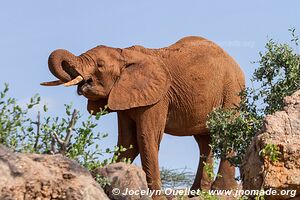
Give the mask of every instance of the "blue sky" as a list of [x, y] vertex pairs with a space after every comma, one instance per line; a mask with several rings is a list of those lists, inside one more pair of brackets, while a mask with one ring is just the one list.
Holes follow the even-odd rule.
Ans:
[[[260, 0], [246, 1], [231, 0], [225, 1], [208, 1], [190, 0], [186, 1], [172, 0], [161, 1], [157, 0], [150, 1], [136, 0], [119, 1], [113, 0], [108, 1], [92, 0], [83, 1], [75, 0], [67, 0], [35, 1], [31, 0], [21, 1], [12, 0], [0, 2], [0, 88], [3, 88], [3, 82], [10, 83], [10, 94], [23, 102], [34, 94], [38, 92], [47, 103], [52, 114], [62, 115], [64, 103], [73, 102], [74, 107], [81, 109], [82, 113], [87, 115], [86, 106], [86, 100], [82, 97], [77, 96], [75, 88], [54, 87], [48, 88], [40, 86], [40, 82], [51, 80], [55, 78], [48, 72], [47, 61], [49, 54], [57, 48], [64, 48], [76, 54], [80, 54], [93, 47], [102, 44], [114, 47], [126, 47], [136, 44], [154, 48], [166, 46], [175, 42], [182, 37], [190, 35], [197, 35], [205, 37], [218, 43], [240, 64], [246, 75], [248, 83], [255, 66], [249, 62], [258, 60], [258, 52], [264, 50], [264, 45], [269, 38], [273, 38], [277, 41], [287, 42], [291, 39], [287, 29], [293, 27], [299, 30], [300, 20], [300, 1], [292, 0], [282, 1]], [[165, 135], [160, 149], [160, 165], [171, 168], [181, 168], [187, 166], [193, 170], [197, 168], [199, 155], [197, 146], [192, 137], [175, 137]], [[104, 140], [101, 145], [105, 147], [113, 147], [117, 141], [117, 123], [115, 114], [110, 114], [102, 118], [99, 131], [109, 133], [109, 138]]]

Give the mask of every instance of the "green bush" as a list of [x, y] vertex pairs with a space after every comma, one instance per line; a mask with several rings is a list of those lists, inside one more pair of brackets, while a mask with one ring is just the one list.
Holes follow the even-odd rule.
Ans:
[[258, 114], [255, 105], [250, 105], [248, 101], [249, 95], [247, 89], [240, 94], [241, 98], [241, 102], [238, 108], [233, 109], [229, 109], [217, 108], [209, 114], [207, 124], [212, 134], [212, 140], [211, 145], [214, 155], [218, 158], [224, 158], [230, 161], [234, 166], [240, 166], [244, 155], [254, 135], [261, 129], [262, 125], [262, 116]]
[[17, 151], [29, 151], [34, 145], [34, 141], [32, 135], [34, 131], [32, 125], [34, 122], [27, 116], [30, 109], [32, 109], [36, 105], [40, 103], [40, 97], [36, 95], [30, 99], [30, 102], [26, 106], [26, 108], [22, 108], [17, 102], [15, 98], [7, 97], [8, 89], [9, 91], [8, 84], [4, 84], [4, 89], [0, 93], [0, 143], [9, 147]]
[[[90, 115], [86, 118], [83, 117], [78, 110], [72, 109], [72, 105], [65, 105], [65, 117], [54, 117], [46, 116], [48, 110], [47, 106], [43, 105], [43, 112], [38, 112], [36, 121], [29, 117], [30, 111], [36, 106], [40, 104], [40, 97], [36, 95], [30, 99], [29, 103], [24, 108], [18, 104], [16, 98], [7, 97], [9, 89], [6, 83], [2, 92], [0, 92], [0, 143], [18, 152], [23, 152], [43, 154], [55, 154], [60, 153], [71, 159], [78, 161], [83, 166], [90, 170], [91, 170], [104, 165], [115, 162], [119, 153], [127, 149], [120, 147], [115, 147], [111, 149], [102, 150], [99, 145], [101, 140], [107, 136], [107, 134], [102, 134], [95, 131], [101, 116], [107, 113], [104, 109], [95, 116]], [[105, 154], [113, 155], [108, 159], [100, 159]], [[45, 117], [41, 118], [42, 113]]]
[[[236, 166], [240, 166], [245, 153], [253, 137], [261, 128], [264, 116], [275, 112], [282, 109], [284, 105], [283, 100], [284, 97], [291, 94], [300, 89], [300, 60], [297, 52], [299, 44], [298, 43], [298, 36], [295, 35], [295, 29], [289, 29], [292, 35], [292, 40], [293, 44], [285, 44], [278, 43], [271, 39], [265, 44], [266, 52], [259, 52], [260, 60], [254, 63], [259, 65], [252, 77], [253, 85], [258, 87], [248, 87], [240, 94], [241, 102], [235, 109], [227, 110], [220, 108], [215, 109], [208, 117], [207, 126], [210, 130], [212, 137], [212, 149], [217, 158], [226, 158], [233, 164]], [[228, 156], [230, 152], [235, 152], [235, 154]]]
[[299, 56], [297, 52], [298, 46], [298, 38], [295, 34], [295, 29], [290, 29], [292, 36], [292, 40], [297, 48], [293, 49], [289, 44], [283, 44], [277, 43], [272, 39], [265, 45], [266, 51], [265, 53], [260, 53], [260, 60], [258, 61], [259, 67], [255, 71], [253, 75], [253, 81], [258, 82], [260, 86], [260, 88], [256, 90], [256, 94], [253, 96], [254, 100], [262, 100], [264, 104], [262, 107], [262, 112], [265, 114], [271, 114], [278, 110], [281, 110], [283, 107], [283, 98], [291, 94], [300, 89], [300, 75]]

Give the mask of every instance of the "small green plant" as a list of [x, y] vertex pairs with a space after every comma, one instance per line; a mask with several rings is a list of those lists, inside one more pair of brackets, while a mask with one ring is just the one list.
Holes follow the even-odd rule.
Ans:
[[203, 162], [204, 166], [203, 169], [204, 171], [208, 176], [211, 181], [214, 180], [215, 175], [214, 170], [214, 166], [205, 162]]
[[271, 162], [274, 163], [280, 160], [279, 159], [279, 158], [281, 154], [280, 149], [276, 144], [266, 144], [263, 149], [260, 150], [259, 154]]
[[105, 186], [110, 186], [111, 184], [110, 180], [106, 177], [101, 176], [100, 174], [96, 174], [96, 176], [94, 178], [102, 188], [105, 188]]
[[214, 173], [214, 169], [217, 163], [215, 162], [212, 164], [208, 164], [210, 163], [203, 162], [204, 166], [203, 169], [206, 174], [207, 174], [208, 178], [212, 181], [216, 178], [214, 177], [221, 177], [221, 175], [220, 174], [216, 174]]

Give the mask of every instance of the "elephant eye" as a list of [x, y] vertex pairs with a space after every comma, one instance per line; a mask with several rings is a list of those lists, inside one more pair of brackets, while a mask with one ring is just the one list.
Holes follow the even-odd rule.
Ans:
[[104, 67], [104, 63], [105, 64], [103, 60], [98, 60], [97, 63], [97, 67], [100, 68]]

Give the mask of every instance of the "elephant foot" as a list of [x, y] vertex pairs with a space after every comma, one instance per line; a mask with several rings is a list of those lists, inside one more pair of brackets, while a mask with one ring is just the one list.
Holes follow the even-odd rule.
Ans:
[[206, 179], [202, 179], [201, 182], [200, 186], [197, 182], [196, 180], [191, 187], [191, 190], [199, 190], [197, 189], [204, 190], [209, 190], [211, 187], [213, 182], [210, 180]]
[[231, 178], [233, 177], [228, 178], [224, 177], [220, 177], [216, 179], [213, 183], [211, 187], [212, 190], [237, 190], [235, 189], [239, 188], [239, 186], [235, 179]]
[[201, 190], [205, 190], [206, 191], [210, 190], [213, 182], [209, 180], [202, 180], [201, 183]]

